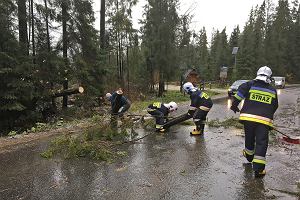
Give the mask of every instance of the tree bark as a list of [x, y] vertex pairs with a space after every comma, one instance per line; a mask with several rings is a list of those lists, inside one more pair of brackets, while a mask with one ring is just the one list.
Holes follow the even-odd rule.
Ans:
[[47, 48], [49, 54], [51, 50], [50, 39], [49, 30], [49, 26], [48, 11], [47, 0], [44, 0], [45, 12], [46, 10], [45, 16], [46, 26], [47, 42]]
[[27, 24], [27, 16], [26, 1], [28, 0], [18, 0], [18, 15], [19, 33], [19, 41], [22, 53], [24, 54], [22, 55], [29, 55], [28, 44]]
[[[69, 68], [68, 67], [68, 56], [67, 58], [68, 44], [67, 27], [68, 14], [67, 11], [67, 6], [65, 1], [62, 1], [61, 5], [62, 11], [62, 20], [63, 38], [63, 57], [65, 65], [65, 69]], [[64, 95], [63, 98], [63, 108], [67, 108], [68, 95]], [[66, 76], [63, 83], [64, 90], [68, 88], [68, 80]]]
[[80, 87], [76, 88], [72, 88], [65, 90], [56, 92], [52, 95], [50, 96], [55, 98], [58, 97], [67, 96], [69, 95], [76, 94], [80, 93], [81, 95], [84, 91], [84, 88], [83, 87]]
[[[45, 12], [45, 16], [46, 28], [47, 46], [47, 50], [50, 56], [51, 48], [50, 39], [49, 28], [49, 24], [48, 9], [47, 0], [44, 0]], [[52, 103], [52, 105], [55, 109], [56, 107], [55, 99], [53, 97], [51, 101]], [[54, 85], [54, 84], [55, 83], [51, 82], [50, 81], [51, 89], [53, 89]], [[48, 67], [50, 68], [52, 67], [51, 62], [50, 62]]]
[[105, 48], [105, 8], [106, 10], [105, 5], [105, 0], [101, 0], [100, 18], [100, 46], [101, 50], [104, 50]]
[[31, 22], [32, 34], [31, 32], [32, 36], [32, 52], [33, 60], [33, 64], [36, 64], [36, 60], [35, 58], [36, 54], [35, 43], [35, 32], [34, 27], [35, 29], [34, 25], [35, 27], [34, 22], [34, 11], [33, 0], [31, 0]]

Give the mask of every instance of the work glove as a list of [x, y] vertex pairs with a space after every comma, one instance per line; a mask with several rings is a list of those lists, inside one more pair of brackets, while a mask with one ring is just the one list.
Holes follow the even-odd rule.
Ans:
[[232, 105], [230, 108], [234, 113], [239, 112], [240, 112], [240, 109], [236, 106]]

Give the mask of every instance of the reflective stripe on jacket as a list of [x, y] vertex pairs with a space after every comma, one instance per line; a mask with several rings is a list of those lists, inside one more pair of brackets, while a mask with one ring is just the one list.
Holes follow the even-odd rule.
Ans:
[[241, 110], [240, 119], [242, 121], [250, 121], [259, 123], [267, 125], [273, 127], [273, 117], [275, 112], [278, 107], [278, 101], [276, 89], [271, 86], [271, 85], [259, 80], [253, 80], [242, 84], [239, 87], [232, 104], [237, 106], [241, 100], [245, 100], [243, 107]]
[[194, 109], [198, 108], [205, 111], [209, 111], [211, 108], [213, 104], [211, 99], [210, 99], [209, 95], [202, 91], [198, 90], [194, 92], [190, 95], [191, 102], [190, 109], [191, 110], [196, 110]]
[[159, 102], [154, 102], [154, 103], [149, 105], [147, 111], [149, 112], [157, 110], [161, 111], [164, 115], [164, 116], [168, 115], [169, 111], [169, 110], [166, 106], [165, 107], [163, 103]]

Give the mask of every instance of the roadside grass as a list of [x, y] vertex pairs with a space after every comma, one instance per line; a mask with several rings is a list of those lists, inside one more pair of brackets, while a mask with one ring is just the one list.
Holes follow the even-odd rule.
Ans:
[[116, 158], [126, 156], [127, 152], [123, 151], [119, 151], [115, 146], [119, 145], [128, 138], [129, 134], [128, 129], [133, 127], [133, 121], [129, 120], [124, 120], [121, 126], [113, 128], [111, 126], [109, 123], [103, 123], [103, 117], [97, 115], [92, 118], [94, 124], [81, 134], [70, 135], [66, 135], [58, 137], [51, 141], [49, 148], [45, 151], [40, 154], [43, 158], [47, 158], [49, 159], [57, 156], [66, 159], [78, 158], [82, 157], [91, 159], [104, 161], [111, 162]]
[[233, 127], [240, 129], [243, 129], [243, 125], [239, 122], [239, 119], [235, 118], [230, 118], [224, 121], [219, 121], [219, 119], [213, 120], [208, 121], [208, 126], [215, 127], [222, 127], [226, 128]]
[[231, 84], [227, 83], [223, 84], [217, 83], [211, 83], [210, 87], [208, 82], [207, 84], [206, 82], [205, 87], [205, 88], [209, 88], [209, 87], [213, 89], [228, 89]]
[[191, 120], [186, 120], [188, 121], [181, 122], [180, 125], [187, 126], [191, 126], [195, 125], [193, 121]]
[[[146, 112], [147, 107], [154, 102], [162, 102], [167, 103], [173, 101], [177, 103], [185, 102], [190, 101], [189, 95], [185, 94], [185, 95], [179, 91], [170, 91], [172, 90], [165, 92], [163, 97], [159, 97], [153, 96], [155, 97], [150, 97], [147, 99], [143, 101], [139, 101], [133, 102], [131, 107], [130, 110], [132, 112], [136, 112], [141, 113], [141, 111], [145, 111]], [[209, 90], [204, 91], [211, 97], [212, 96], [219, 94], [219, 93]]]

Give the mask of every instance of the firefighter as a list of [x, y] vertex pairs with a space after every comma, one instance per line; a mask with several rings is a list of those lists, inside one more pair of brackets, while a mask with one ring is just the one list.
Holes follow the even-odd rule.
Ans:
[[204, 133], [205, 123], [206, 117], [208, 113], [213, 105], [211, 98], [204, 92], [195, 87], [194, 86], [191, 82], [186, 82], [183, 86], [184, 91], [188, 94], [190, 95], [191, 102], [190, 107], [187, 114], [189, 118], [193, 118], [194, 124], [195, 122], [196, 128], [189, 134], [193, 135], [200, 135]]
[[121, 88], [120, 88], [112, 94], [111, 93], [107, 93], [106, 96], [107, 100], [110, 101], [111, 105], [111, 111], [112, 115], [119, 116], [119, 117], [123, 117], [124, 113], [130, 108], [131, 104], [131, 103], [127, 98], [123, 96], [123, 92]]
[[154, 103], [149, 105], [147, 111], [150, 114], [156, 119], [156, 131], [163, 132], [166, 130], [163, 127], [163, 125], [167, 119], [168, 114], [177, 110], [178, 108], [177, 104], [174, 102], [170, 102], [167, 104], [166, 104], [159, 102], [154, 102]]
[[[252, 167], [254, 171], [255, 177], [263, 177], [266, 173], [265, 167], [266, 163], [266, 154], [268, 146], [268, 132], [272, 129], [273, 125], [273, 116], [275, 112], [278, 107], [278, 101], [276, 89], [275, 89], [270, 85], [272, 72], [270, 68], [266, 66], [262, 66], [257, 72], [257, 77], [253, 80], [246, 82], [239, 86], [237, 93], [234, 97], [233, 102], [231, 108], [235, 113], [240, 112], [239, 120], [244, 124], [245, 138], [245, 148], [243, 151], [243, 155], [247, 160], [253, 164]], [[241, 110], [239, 110], [238, 105], [244, 98], [244, 104]]]

